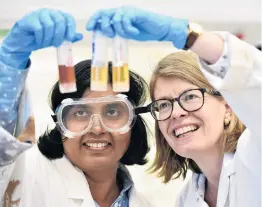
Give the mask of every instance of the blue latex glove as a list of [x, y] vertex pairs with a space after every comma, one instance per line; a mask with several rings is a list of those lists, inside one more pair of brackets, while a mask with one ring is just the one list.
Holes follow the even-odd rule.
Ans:
[[40, 9], [29, 14], [23, 17], [21, 20], [17, 21], [2, 43], [0, 50], [0, 61], [9, 66], [19, 69], [26, 69], [31, 53], [36, 50], [53, 46], [58, 47], [62, 42], [66, 40], [74, 42], [81, 40], [84, 36], [80, 33], [76, 33], [76, 24], [74, 19], [71, 15], [61, 11], [49, 9]]
[[86, 29], [90, 31], [98, 29], [106, 36], [113, 37], [117, 34], [127, 39], [132, 39], [140, 41], [152, 40], [155, 41], [169, 41], [173, 42], [174, 46], [180, 49], [184, 48], [186, 41], [188, 29], [188, 20], [175, 18], [168, 16], [163, 15], [144, 10], [134, 7], [121, 7], [116, 9], [101, 10], [96, 12], [89, 20], [87, 24]]

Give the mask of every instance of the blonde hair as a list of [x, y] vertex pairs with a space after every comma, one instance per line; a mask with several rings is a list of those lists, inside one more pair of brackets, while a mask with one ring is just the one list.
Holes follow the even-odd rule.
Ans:
[[[166, 77], [164, 78], [173, 77], [178, 78], [201, 88], [214, 89], [209, 83], [205, 77], [202, 73], [200, 69], [199, 64], [197, 57], [194, 53], [186, 51], [182, 51], [180, 52], [172, 53], [161, 60], [156, 67], [155, 71], [153, 73], [150, 83], [150, 95], [152, 100], [155, 100], [154, 96], [154, 92], [156, 84], [157, 79], [161, 77]], [[173, 178], [179, 178], [182, 174], [183, 180], [185, 177], [188, 169], [190, 169], [196, 173], [201, 173], [200, 169], [195, 162], [191, 159], [185, 158], [180, 156], [174, 152], [165, 139], [162, 134], [156, 120], [155, 125], [156, 147], [156, 155], [153, 163], [149, 170], [152, 172], [157, 172], [158, 177], [162, 177], [165, 184]], [[236, 150], [237, 142], [245, 127], [233, 112], [231, 115], [231, 120], [229, 125], [225, 127], [223, 134], [221, 137], [221, 146], [224, 153], [233, 152]], [[223, 96], [218, 98], [223, 99]]]

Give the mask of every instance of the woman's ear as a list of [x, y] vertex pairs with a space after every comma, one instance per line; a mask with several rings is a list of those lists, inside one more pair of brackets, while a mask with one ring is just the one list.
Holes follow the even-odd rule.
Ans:
[[232, 111], [232, 110], [230, 106], [226, 103], [225, 102], [226, 113], [230, 113], [231, 115]]
[[231, 108], [227, 103], [225, 100], [222, 100], [223, 105], [224, 103], [225, 109], [225, 113], [230, 113], [231, 114], [232, 113], [232, 109]]
[[227, 101], [224, 101], [225, 107], [224, 123], [224, 127], [228, 127], [231, 121], [232, 115], [232, 110], [230, 106], [225, 102]]

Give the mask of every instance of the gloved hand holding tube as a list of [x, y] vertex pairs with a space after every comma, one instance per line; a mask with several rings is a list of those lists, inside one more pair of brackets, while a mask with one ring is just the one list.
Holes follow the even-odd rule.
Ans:
[[103, 34], [108, 36], [112, 38], [117, 34], [124, 38], [136, 40], [141, 41], [171, 41], [177, 49], [183, 49], [185, 46], [188, 33], [188, 20], [176, 18], [148, 11], [134, 7], [129, 6], [125, 6], [115, 9], [99, 10], [90, 18], [87, 24], [86, 29], [89, 31], [93, 31], [96, 29], [100, 30]]
[[48, 9], [41, 9], [25, 15], [21, 20], [17, 21], [9, 33], [4, 40], [0, 48], [0, 61], [9, 66], [14, 68], [21, 69], [26, 69], [29, 61], [29, 58], [32, 52], [43, 48], [52, 47], [50, 46], [58, 47], [62, 42], [66, 41], [75, 42], [81, 40], [84, 36], [81, 34], [76, 32], [76, 24], [74, 18], [69, 14], [58, 10]]
[[25, 81], [27, 74], [27, 68], [29, 68], [29, 59], [32, 52], [44, 48], [52, 46], [57, 47], [64, 42], [75, 42], [80, 40], [83, 38], [82, 34], [76, 32], [76, 24], [74, 19], [71, 15], [59, 10], [48, 9], [44, 8], [30, 13], [18, 20], [4, 39], [0, 47], [0, 81], [1, 85], [0, 90], [0, 94], [2, 94], [0, 101], [2, 103], [0, 107], [0, 113], [1, 121], [0, 126], [7, 130], [13, 134], [16, 123], [17, 115], [16, 110], [17, 110], [20, 98], [25, 86]]

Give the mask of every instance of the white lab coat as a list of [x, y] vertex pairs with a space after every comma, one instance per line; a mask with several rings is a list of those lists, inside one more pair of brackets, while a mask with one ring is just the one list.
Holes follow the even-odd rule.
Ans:
[[[11, 199], [14, 204], [10, 206], [28, 207], [95, 207], [94, 201], [91, 195], [88, 183], [82, 171], [72, 165], [70, 161], [65, 157], [51, 161], [42, 155], [37, 146], [35, 145], [20, 155], [15, 162], [10, 165], [0, 168], [0, 188], [0, 192], [4, 191], [9, 182], [9, 187], [8, 187], [4, 197], [6, 199]], [[129, 199], [129, 207], [147, 207], [152, 206], [136, 191], [135, 187], [132, 187]], [[4, 206], [0, 201], [0, 206], [9, 207], [9, 206]]]
[[[240, 119], [247, 127], [239, 139], [235, 154], [225, 154], [219, 183], [217, 203], [217, 207], [261, 207], [261, 88], [262, 76], [261, 72], [262, 62], [262, 53], [258, 50], [228, 33], [219, 33], [225, 41], [228, 51], [228, 70], [224, 78], [216, 77], [206, 71], [220, 71], [221, 62], [213, 65], [209, 66], [200, 60], [202, 68], [201, 69], [209, 81], [216, 89], [220, 91], [232, 109]], [[206, 179], [203, 174], [200, 175], [193, 173], [192, 177], [184, 187], [180, 195], [177, 199], [176, 207], [205, 207], [209, 206], [204, 201], [205, 181]]]

